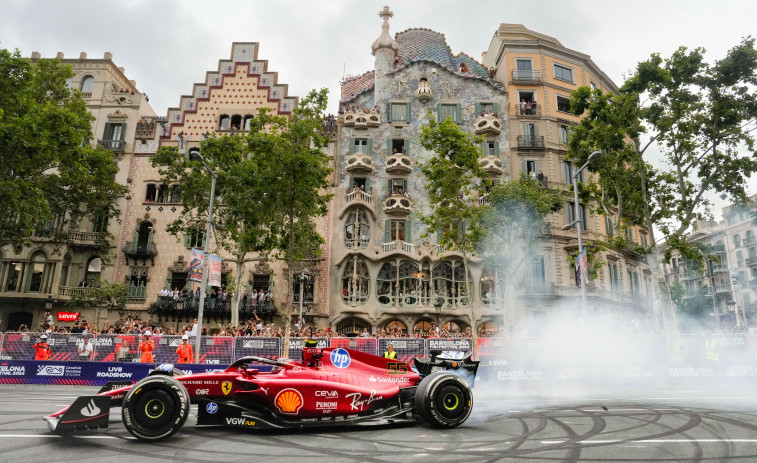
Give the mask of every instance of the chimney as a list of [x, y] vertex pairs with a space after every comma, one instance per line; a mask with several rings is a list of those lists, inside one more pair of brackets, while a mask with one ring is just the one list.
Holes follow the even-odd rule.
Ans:
[[63, 59], [64, 57], [64, 53], [62, 52], [58, 52], [56, 56], [59, 59]]
[[118, 67], [119, 71], [123, 74], [125, 74], [125, 68], [123, 67]]
[[112, 53], [110, 52], [105, 52], [104, 57], [103, 59], [108, 60], [112, 60]]
[[136, 81], [134, 80], [129, 80], [130, 84], [134, 87], [136, 88]]
[[85, 52], [81, 52], [80, 55], [79, 59], [82, 60], [88, 59], [87, 58], [87, 53]]
[[31, 55], [31, 58], [34, 59], [39, 59], [41, 58], [41, 54], [39, 52], [35, 51], [33, 51]]

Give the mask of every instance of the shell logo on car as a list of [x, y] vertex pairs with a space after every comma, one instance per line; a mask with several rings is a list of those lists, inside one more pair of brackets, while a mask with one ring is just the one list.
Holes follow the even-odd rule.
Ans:
[[275, 404], [281, 413], [293, 414], [297, 414], [304, 403], [302, 395], [299, 391], [290, 388], [282, 390], [276, 397]]

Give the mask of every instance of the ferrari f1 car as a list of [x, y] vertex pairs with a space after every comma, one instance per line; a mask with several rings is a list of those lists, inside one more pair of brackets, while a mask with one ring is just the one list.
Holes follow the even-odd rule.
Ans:
[[[70, 406], [43, 418], [53, 432], [60, 433], [108, 427], [110, 407], [122, 406], [122, 422], [132, 435], [143, 441], [155, 441], [167, 438], [177, 432], [188, 419], [190, 404], [198, 404], [197, 426], [221, 426], [253, 429], [294, 428], [373, 423], [388, 423], [419, 420], [440, 428], [456, 427], [466, 421], [472, 410], [472, 387], [479, 363], [464, 353], [433, 351], [430, 359], [415, 359], [412, 367], [408, 363], [341, 348], [315, 348], [315, 341], [308, 341], [303, 349], [303, 362], [252, 357], [239, 359], [222, 372], [186, 375], [171, 365], [162, 365], [135, 384], [109, 383], [96, 395], [79, 397]], [[264, 373], [262, 365], [271, 370]]]

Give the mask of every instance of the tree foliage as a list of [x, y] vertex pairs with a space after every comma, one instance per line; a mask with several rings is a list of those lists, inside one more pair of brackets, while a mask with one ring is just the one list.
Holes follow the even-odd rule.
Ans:
[[96, 307], [111, 310], [123, 310], [128, 300], [128, 291], [125, 284], [119, 283], [113, 283], [106, 280], [97, 279], [91, 287], [87, 287], [84, 291], [74, 293], [66, 304], [69, 307], [75, 308], [88, 307]]
[[[478, 163], [481, 156], [480, 138], [462, 130], [448, 116], [443, 122], [437, 122], [430, 111], [428, 117], [429, 122], [421, 128], [420, 137], [421, 146], [435, 154], [429, 160], [420, 166], [426, 180], [426, 188], [431, 206], [431, 211], [421, 216], [420, 220], [426, 227], [426, 236], [441, 230], [439, 245], [460, 253], [464, 265], [466, 296], [471, 297], [471, 283], [469, 279], [469, 265], [471, 254], [475, 251], [481, 236], [480, 220], [483, 207], [476, 199], [483, 195], [490, 181], [486, 172]], [[477, 334], [475, 316], [471, 303], [469, 316], [475, 344]]]
[[[91, 123], [93, 119], [78, 91], [70, 89], [66, 81], [74, 75], [70, 66], [62, 64], [58, 59], [33, 61], [21, 57], [19, 52], [0, 49], [0, 157], [3, 161], [0, 165], [0, 246], [28, 244], [29, 236], [43, 233], [55, 242], [65, 243], [70, 241], [68, 232], [79, 230], [83, 219], [95, 220], [118, 215], [114, 200], [127, 191], [125, 187], [116, 183], [115, 178], [118, 168], [112, 152], [102, 147], [91, 148]], [[106, 252], [108, 240], [103, 240], [101, 252]]]
[[487, 203], [481, 215], [480, 226], [482, 237], [477, 243], [477, 250], [487, 266], [505, 276], [505, 285], [503, 294], [499, 295], [504, 302], [504, 327], [512, 326], [515, 320], [516, 302], [515, 286], [520, 283], [519, 276], [523, 274], [524, 265], [529, 262], [539, 248], [548, 225], [547, 218], [550, 213], [560, 211], [564, 205], [561, 194], [557, 191], [546, 189], [523, 173], [520, 178], [512, 181], [502, 182], [492, 187], [487, 196]]

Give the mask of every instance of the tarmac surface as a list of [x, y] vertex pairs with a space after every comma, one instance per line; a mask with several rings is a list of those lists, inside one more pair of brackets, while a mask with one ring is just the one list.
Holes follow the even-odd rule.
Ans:
[[370, 426], [302, 431], [253, 431], [219, 428], [195, 428], [196, 406], [183, 429], [167, 441], [147, 444], [135, 440], [121, 424], [120, 409], [112, 408], [110, 428], [61, 436], [49, 432], [41, 417], [70, 404], [76, 396], [97, 393], [97, 387], [48, 386], [32, 385], [0, 385], [0, 461], [19, 462], [35, 461], [116, 462], [169, 461], [196, 462], [267, 461], [308, 463], [350, 461], [385, 462], [599, 461], [757, 461], [757, 384], [734, 387], [717, 386], [692, 387], [620, 388], [598, 391], [570, 391], [498, 390], [494, 392], [478, 387], [474, 390], [474, 410], [469, 420], [457, 429], [439, 430], [423, 425], [404, 425]]

